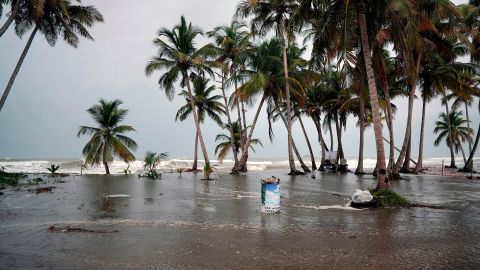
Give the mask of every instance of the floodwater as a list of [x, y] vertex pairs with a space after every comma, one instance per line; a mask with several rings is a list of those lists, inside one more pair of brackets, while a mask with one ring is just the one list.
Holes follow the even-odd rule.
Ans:
[[[411, 176], [406, 179], [392, 183], [392, 188], [412, 201], [446, 207], [442, 209], [423, 208], [356, 210], [346, 206], [346, 199], [358, 188], [365, 189], [375, 187], [373, 176], [317, 174], [316, 180], [306, 176], [290, 177], [281, 173], [254, 172], [246, 176], [223, 175], [215, 181], [200, 181], [201, 176], [168, 174], [156, 181], [141, 179], [136, 176], [78, 176], [64, 178], [65, 183], [55, 183], [56, 189], [49, 193], [35, 194], [24, 189], [17, 191], [10, 189], [2, 190], [5, 194], [0, 196], [0, 269], [274, 269], [317, 269], [321, 268], [342, 269], [480, 269], [480, 181], [426, 176]], [[281, 178], [281, 214], [260, 214], [260, 179], [271, 175]], [[110, 231], [110, 233], [76, 232], [52, 232], [47, 229], [51, 226]]]

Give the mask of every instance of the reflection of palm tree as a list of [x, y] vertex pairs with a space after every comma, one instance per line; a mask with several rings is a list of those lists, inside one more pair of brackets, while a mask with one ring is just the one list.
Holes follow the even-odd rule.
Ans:
[[[223, 126], [220, 115], [225, 113], [224, 107], [218, 100], [223, 97], [219, 95], [212, 95], [216, 88], [212, 85], [208, 87], [209, 79], [198, 76], [193, 80], [193, 87], [194, 93], [193, 100], [198, 116], [199, 123], [204, 123], [205, 119], [207, 116], [219, 125]], [[183, 106], [177, 111], [176, 120], [184, 121], [186, 119], [192, 114], [192, 109], [189, 94], [187, 91], [183, 91], [179, 94], [184, 97], [185, 97], [187, 104]], [[194, 161], [192, 168], [193, 171], [197, 170], [198, 148], [198, 132], [195, 137]]]
[[92, 135], [89, 141], [85, 146], [82, 153], [85, 157], [85, 163], [91, 165], [96, 165], [103, 163], [107, 174], [110, 174], [108, 163], [113, 161], [114, 155], [119, 157], [126, 162], [134, 161], [135, 157], [130, 149], [135, 150], [137, 146], [136, 142], [122, 133], [136, 130], [132, 127], [127, 125], [119, 125], [126, 115], [128, 110], [118, 108], [122, 103], [120, 100], [108, 101], [101, 99], [98, 104], [91, 107], [87, 111], [92, 117], [98, 125], [98, 127], [81, 126], [78, 132], [77, 136], [86, 135]]
[[[434, 143], [435, 146], [438, 146], [442, 140], [445, 140], [448, 147], [453, 150], [454, 148], [456, 153], [460, 150], [463, 155], [466, 164], [466, 160], [462, 144], [463, 142], [468, 141], [468, 142], [472, 141], [472, 135], [473, 131], [469, 128], [463, 125], [467, 122], [462, 116], [462, 112], [452, 111], [448, 116], [448, 120], [446, 114], [442, 112], [439, 116], [440, 120], [436, 121], [435, 126], [434, 133], [438, 135]], [[452, 156], [450, 168], [456, 168], [454, 156]]]
[[[234, 139], [232, 141], [231, 137], [225, 134], [217, 134], [215, 141], [222, 141], [215, 147], [215, 154], [218, 154], [218, 159], [220, 162], [223, 161], [227, 154], [232, 143], [234, 143], [234, 150], [239, 153], [243, 144], [242, 139], [244, 131], [238, 122], [234, 122], [231, 127], [226, 124], [224, 125], [224, 129], [232, 130], [234, 135]], [[263, 146], [259, 139], [252, 139], [250, 145], [250, 149], [255, 152], [253, 145], [258, 145]]]

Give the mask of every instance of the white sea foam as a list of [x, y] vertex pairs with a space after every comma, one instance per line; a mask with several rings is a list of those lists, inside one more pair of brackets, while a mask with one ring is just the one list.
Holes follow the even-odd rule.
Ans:
[[[4, 167], [6, 172], [41, 173], [48, 173], [47, 167], [51, 164], [55, 164], [60, 165], [59, 173], [80, 174], [80, 168], [84, 160], [28, 160], [0, 159], [0, 168]], [[288, 159], [270, 158], [256, 158], [248, 160], [248, 169], [251, 171], [269, 171], [288, 170]], [[161, 162], [159, 168], [165, 172], [174, 172], [176, 168], [188, 168], [192, 166], [193, 160], [189, 159], [174, 158]], [[120, 174], [126, 169], [128, 165], [121, 161], [114, 161], [109, 164], [110, 170], [113, 174]], [[221, 171], [227, 172], [232, 166], [233, 160], [228, 159], [221, 163], [217, 160], [210, 161]], [[424, 166], [435, 165], [440, 165], [444, 159], [447, 164], [450, 158], [435, 157], [433, 158], [426, 158], [423, 162]], [[134, 174], [143, 173], [143, 162], [138, 160], [130, 163], [129, 170]], [[105, 171], [103, 166], [94, 166], [87, 169], [83, 170], [83, 174], [104, 174]], [[364, 158], [364, 168], [368, 170], [374, 168], [377, 160], [373, 158]], [[349, 168], [353, 170], [357, 164], [356, 158], [347, 158]], [[474, 158], [475, 167], [480, 171], [480, 158]], [[201, 169], [203, 165], [203, 161], [199, 159], [198, 164]], [[310, 164], [309, 159], [305, 158], [304, 161], [306, 164]], [[458, 165], [461, 165], [462, 159], [457, 159]]]

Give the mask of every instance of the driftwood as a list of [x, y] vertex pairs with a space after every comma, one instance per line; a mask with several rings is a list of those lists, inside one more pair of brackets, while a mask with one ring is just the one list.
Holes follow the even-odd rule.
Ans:
[[52, 225], [47, 229], [52, 232], [62, 232], [66, 233], [73, 232], [95, 233], [115, 233], [119, 231], [117, 230], [94, 230], [79, 228], [72, 227], [68, 226], [64, 227], [56, 227]]
[[48, 192], [53, 192], [51, 191], [57, 187], [51, 186], [47, 186], [49, 187], [41, 187], [34, 189], [30, 189], [27, 191], [33, 192], [37, 194]]

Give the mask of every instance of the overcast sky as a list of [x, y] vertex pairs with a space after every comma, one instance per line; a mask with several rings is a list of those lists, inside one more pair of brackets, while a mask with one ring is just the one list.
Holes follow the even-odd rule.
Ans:
[[[55, 47], [50, 47], [41, 35], [37, 35], [0, 116], [0, 158], [79, 158], [87, 138], [76, 138], [79, 125], [94, 125], [85, 110], [101, 99], [120, 99], [124, 101], [124, 107], [130, 110], [125, 122], [135, 127], [138, 131], [129, 135], [140, 144], [136, 153], [139, 158], [147, 151], [169, 152], [172, 157], [187, 158], [192, 156], [195, 131], [192, 118], [180, 123], [174, 120], [177, 109], [184, 104], [184, 98], [176, 97], [173, 102], [169, 102], [157, 85], [158, 73], [150, 78], [145, 77], [144, 68], [147, 61], [157, 51], [151, 42], [160, 27], [171, 27], [178, 22], [181, 14], [207, 32], [216, 26], [230, 23], [238, 0], [143, 0], [134, 2], [123, 0], [82, 0], [85, 5], [95, 5], [105, 17], [105, 23], [95, 25], [91, 32], [96, 41], [82, 40], [78, 49], [70, 48], [60, 39]], [[2, 92], [28, 37], [20, 39], [10, 30], [0, 40], [0, 88]], [[276, 136], [273, 144], [269, 143], [266, 117], [263, 113], [253, 136], [262, 139], [265, 148], [257, 148], [256, 157], [285, 157], [287, 152], [285, 128], [279, 123], [274, 126]], [[449, 152], [446, 147], [433, 147], [433, 126], [443, 108], [438, 101], [433, 101], [427, 109], [425, 152], [427, 157], [447, 157]], [[347, 156], [357, 156], [359, 131], [355, 126], [356, 119], [349, 119], [347, 130], [344, 137], [344, 147]], [[401, 145], [406, 122], [406, 100], [399, 99], [394, 101], [398, 108], [395, 125], [396, 144]], [[223, 131], [208, 119], [202, 129], [210, 156], [213, 156], [215, 135]], [[421, 103], [418, 99], [415, 104], [413, 134], [413, 154], [418, 152], [418, 138], [421, 115]], [[368, 158], [376, 155], [372, 129], [366, 130], [365, 154]], [[294, 137], [303, 156], [309, 153], [299, 126], [294, 126]], [[318, 156], [320, 151], [314, 126], [309, 119], [305, 119], [309, 135]], [[471, 110], [473, 127], [478, 127], [479, 117], [476, 106]], [[246, 120], [251, 121], [255, 108], [250, 108]], [[198, 45], [206, 41], [201, 39]], [[0, 21], [2, 26], [5, 18]], [[453, 1], [457, 3], [466, 1]]]

